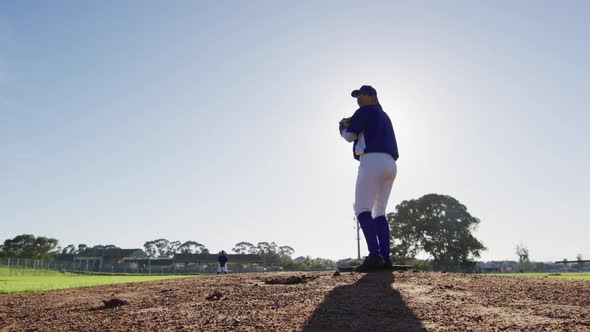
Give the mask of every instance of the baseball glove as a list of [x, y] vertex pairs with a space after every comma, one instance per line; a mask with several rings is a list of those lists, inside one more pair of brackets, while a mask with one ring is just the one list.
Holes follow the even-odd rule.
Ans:
[[341, 133], [343, 129], [347, 129], [348, 128], [350, 124], [351, 118], [343, 118], [343, 119], [339, 121], [339, 133]]

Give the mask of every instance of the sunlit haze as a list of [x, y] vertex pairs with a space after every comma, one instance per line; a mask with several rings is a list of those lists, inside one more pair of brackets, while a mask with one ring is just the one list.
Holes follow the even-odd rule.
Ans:
[[349, 92], [365, 83], [375, 87], [396, 131], [399, 147], [398, 173], [388, 205], [391, 213], [400, 202], [434, 192], [455, 197], [482, 221], [475, 235], [487, 248], [481, 259], [517, 259], [513, 249], [519, 241], [528, 246], [532, 260], [544, 261], [590, 255], [587, 201], [589, 197], [590, 49], [590, 3], [582, 1], [416, 2], [383, 1], [366, 4], [350, 1], [247, 2], [157, 1], [46, 2], [8, 1], [0, 5], [0, 241], [23, 233], [56, 237], [62, 246], [79, 243], [141, 247], [145, 241], [159, 238], [199, 241], [213, 251], [230, 250], [236, 242], [272, 241], [295, 248], [295, 255], [338, 259], [357, 256], [352, 206], [357, 163], [352, 157], [351, 146], [338, 135], [337, 123], [358, 108]]

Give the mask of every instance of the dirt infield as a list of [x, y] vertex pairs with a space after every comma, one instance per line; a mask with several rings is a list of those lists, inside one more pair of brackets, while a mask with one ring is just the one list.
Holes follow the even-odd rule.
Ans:
[[296, 273], [224, 275], [42, 292], [0, 295], [0, 331], [292, 331], [464, 331], [468, 330], [485, 331], [590, 331], [590, 282], [579, 281], [418, 272], [385, 272], [362, 274], [324, 272], [326, 273]]

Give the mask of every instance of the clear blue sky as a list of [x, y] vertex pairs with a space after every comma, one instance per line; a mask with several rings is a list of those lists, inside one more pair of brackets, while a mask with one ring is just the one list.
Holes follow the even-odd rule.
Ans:
[[64, 245], [78, 242], [136, 247], [154, 238], [200, 241], [212, 250], [231, 249], [238, 241], [273, 241], [295, 247], [297, 255], [343, 258], [356, 255], [352, 204], [357, 163], [351, 158], [351, 147], [337, 135], [337, 120], [353, 113], [357, 105], [348, 93], [362, 84], [371, 84], [378, 90], [381, 103], [394, 122], [400, 148], [399, 170], [390, 201], [390, 212], [401, 201], [434, 192], [456, 196], [482, 223], [476, 235], [489, 249], [483, 259], [515, 259], [514, 248], [519, 241], [528, 246], [533, 260], [573, 259], [578, 252], [590, 259], [590, 228], [587, 215], [590, 180], [589, 141], [590, 103], [590, 5], [585, 1], [414, 2], [302, 1], [293, 2], [259, 1], [99, 1], [5, 1], [0, 3], [0, 236], [1, 240], [23, 233], [56, 237]]

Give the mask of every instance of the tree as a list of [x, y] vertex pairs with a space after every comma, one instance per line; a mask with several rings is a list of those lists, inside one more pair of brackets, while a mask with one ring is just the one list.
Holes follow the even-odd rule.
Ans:
[[291, 257], [294, 253], [295, 250], [292, 247], [288, 246], [280, 246], [278, 249], [278, 253], [280, 256], [284, 256]]
[[151, 258], [170, 258], [176, 253], [182, 252], [182, 246], [180, 241], [170, 241], [166, 239], [163, 238], [145, 242], [143, 246], [147, 256]]
[[57, 239], [44, 237], [43, 236], [37, 237], [31, 234], [23, 234], [17, 236], [14, 238], [5, 240], [2, 246], [2, 252], [4, 256], [24, 258], [46, 259], [52, 257], [60, 252]]
[[78, 253], [80, 253], [87, 249], [89, 247], [85, 244], [78, 244], [77, 254]]
[[236, 244], [232, 250], [234, 252], [237, 254], [250, 254], [254, 253], [254, 245], [248, 242], [240, 242]]
[[332, 269], [336, 268], [336, 262], [332, 260], [328, 259], [318, 258], [316, 258], [311, 260], [310, 265], [310, 269], [313, 270], [321, 270]]
[[166, 240], [168, 239], [158, 239], [154, 240], [154, 245], [156, 246], [158, 254], [157, 253], [157, 257], [169, 257], [167, 256], [168, 252], [168, 248], [170, 241]]
[[528, 269], [530, 260], [529, 257], [529, 252], [528, 248], [521, 243], [516, 245], [516, 254], [519, 258], [519, 264], [521, 272], [523, 272]]
[[77, 250], [75, 246], [72, 244], [71, 244], [63, 248], [61, 253], [64, 254], [77, 254]]
[[472, 232], [476, 230], [480, 220], [472, 216], [464, 205], [454, 198], [447, 195], [429, 194], [419, 198], [401, 202], [396, 208], [396, 212], [388, 214], [392, 239], [392, 257], [399, 262], [409, 262], [415, 260], [417, 255], [423, 252], [430, 255], [434, 267], [441, 269], [466, 268], [474, 268], [474, 258], [480, 257], [482, 251], [486, 249], [484, 245], [473, 236]]
[[[73, 255], [79, 254], [85, 250], [89, 247], [85, 244], [79, 244], [76, 246], [72, 244], [70, 244], [64, 248], [63, 249], [61, 253], [64, 254], [75, 254]], [[109, 245], [105, 246], [99, 245], [95, 247], [92, 248], [101, 249], [105, 249], [111, 247], [116, 247], [113, 245]]]
[[149, 258], [154, 258], [158, 256], [158, 248], [155, 243], [154, 241], [148, 241], [144, 243], [143, 247], [146, 254]]
[[179, 251], [180, 253], [191, 254], [209, 254], [209, 250], [202, 244], [194, 241], [186, 241], [179, 247]]
[[291, 246], [280, 246], [273, 242], [259, 242], [255, 245], [249, 242], [242, 241], [236, 244], [232, 250], [235, 254], [255, 254], [260, 256], [268, 267], [281, 267], [288, 270], [302, 270], [305, 265], [300, 262], [295, 262], [291, 257], [295, 251]]
[[167, 254], [168, 257], [172, 257], [175, 254], [180, 252], [180, 248], [182, 244], [180, 241], [172, 241], [174, 242], [170, 242], [168, 247]]
[[41, 236], [36, 238], [35, 243], [36, 250], [35, 252], [36, 258], [43, 259], [51, 258], [58, 254], [59, 252], [58, 240], [53, 238], [41, 237]]
[[[259, 242], [256, 246], [256, 250], [259, 255], [261, 255], [270, 254], [272, 251], [273, 253], [273, 247], [267, 242]], [[276, 249], [276, 245], [275, 243], [275, 247]]]
[[313, 270], [318, 270], [335, 269], [337, 265], [335, 261], [329, 259], [317, 258], [312, 258], [309, 256], [304, 257], [300, 256], [291, 261], [288, 265], [282, 267], [288, 270], [306, 271]]
[[[116, 249], [121, 249], [117, 246], [112, 244], [104, 245], [100, 244], [92, 247], [89, 249], [99, 250]], [[86, 245], [82, 245], [80, 246], [84, 246]]]
[[267, 242], [259, 242], [256, 246], [256, 254], [262, 257], [266, 265], [273, 266], [278, 266], [280, 263], [280, 256], [277, 252], [278, 245], [274, 242], [269, 243]]

